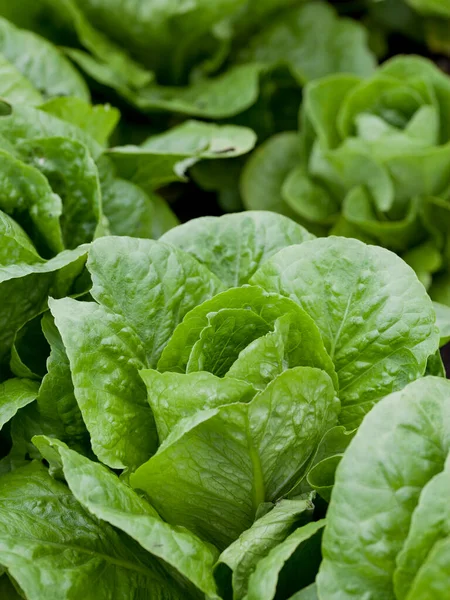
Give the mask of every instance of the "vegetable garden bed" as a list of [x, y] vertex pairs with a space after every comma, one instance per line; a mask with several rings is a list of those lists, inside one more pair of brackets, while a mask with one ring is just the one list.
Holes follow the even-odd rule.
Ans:
[[141, 0], [0, 0], [0, 600], [447, 600], [450, 596], [450, 470], [450, 289], [450, 0]]

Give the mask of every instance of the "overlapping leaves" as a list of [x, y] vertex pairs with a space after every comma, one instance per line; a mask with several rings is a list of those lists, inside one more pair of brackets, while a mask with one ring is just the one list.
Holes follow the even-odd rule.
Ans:
[[[0, 404], [12, 446], [0, 467], [9, 472], [0, 479], [3, 505], [0, 560], [14, 584], [29, 598], [39, 598], [57, 588], [61, 597], [92, 594], [88, 584], [96, 574], [95, 598], [108, 597], [111, 583], [150, 598], [232, 597], [238, 600], [287, 598], [304, 587], [303, 595], [314, 594], [314, 581], [321, 559], [320, 547], [324, 524], [314, 513], [314, 489], [328, 500], [337, 464], [353, 435], [351, 431], [383, 396], [423, 376], [439, 345], [434, 306], [412, 270], [391, 252], [344, 238], [315, 239], [302, 227], [280, 215], [252, 212], [191, 222], [166, 234], [161, 241], [103, 236], [84, 249], [91, 286], [90, 297], [53, 299], [41, 324], [51, 351], [44, 380], [31, 370], [27, 379], [9, 379], [0, 390]], [[22, 535], [17, 514], [27, 511], [27, 536]], [[43, 504], [52, 505], [55, 522], [42, 516]], [[28, 459], [43, 456], [48, 462], [50, 472]], [[27, 504], [30, 493], [43, 502]], [[66, 480], [69, 489], [51, 477]], [[110, 469], [123, 470], [121, 479]]]

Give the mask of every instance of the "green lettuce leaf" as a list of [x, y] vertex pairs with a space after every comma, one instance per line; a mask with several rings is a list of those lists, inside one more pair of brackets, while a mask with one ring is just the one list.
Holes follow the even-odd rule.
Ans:
[[295, 299], [314, 320], [321, 332], [325, 346], [335, 364], [339, 382], [339, 396], [344, 406], [339, 420], [348, 428], [354, 428], [373, 405], [386, 394], [421, 376], [425, 370], [428, 357], [436, 351], [438, 343], [438, 332], [435, 323], [436, 318], [432, 303], [411, 269], [387, 250], [366, 245], [358, 241], [331, 237], [311, 241], [282, 250], [263, 265], [251, 279], [251, 283], [258, 284], [270, 291]]
[[188, 417], [194, 416], [196, 412], [239, 402], [248, 403], [254, 396], [256, 391], [250, 383], [229, 378], [220, 378], [206, 372], [191, 373], [187, 375], [167, 372], [163, 373], [153, 370], [141, 370], [140, 374], [147, 388], [148, 398], [155, 420], [158, 432], [159, 441], [163, 442], [168, 436], [173, 428], [182, 420]]
[[249, 579], [258, 567], [260, 561], [300, 526], [308, 522], [312, 515], [313, 505], [309, 499], [300, 499], [296, 500], [281, 500], [265, 515], [257, 519], [248, 530], [244, 531], [239, 538], [226, 549], [220, 556], [215, 568], [215, 575], [223, 595], [225, 596], [227, 590], [233, 589], [233, 600], [241, 600], [247, 593]]
[[337, 72], [346, 72], [364, 76], [370, 75], [376, 66], [375, 59], [367, 46], [366, 31], [355, 21], [340, 18], [330, 5], [322, 2], [310, 2], [277, 15], [273, 21], [250, 39], [249, 43], [238, 51], [238, 60], [243, 62], [278, 63], [286, 63], [300, 84]]
[[[258, 387], [264, 387], [263, 382], [268, 380], [264, 364], [246, 360], [247, 353], [254, 351], [251, 343], [245, 348], [253, 339], [241, 339], [239, 327], [235, 327], [236, 319], [232, 316], [238, 313], [243, 323], [245, 316], [260, 324], [259, 334], [264, 335], [273, 329], [280, 316], [284, 317], [286, 341], [282, 343], [281, 357], [270, 371], [277, 375], [284, 369], [295, 366], [309, 366], [324, 369], [337, 384], [336, 376], [332, 362], [320, 338], [320, 333], [312, 319], [294, 302], [277, 294], [271, 294], [256, 286], [244, 286], [240, 288], [232, 288], [215, 296], [189, 312], [175, 330], [163, 351], [158, 363], [158, 370], [184, 373], [189, 368], [192, 352], [201, 353], [204, 342], [201, 335], [211, 338], [215, 331], [217, 338], [217, 345], [214, 349], [217, 359], [217, 367], [223, 370], [221, 353], [224, 343], [228, 349], [228, 353], [235, 362], [234, 366], [229, 359], [227, 366], [231, 369], [230, 376], [248, 378]], [[230, 333], [213, 326], [209, 329], [210, 321], [217, 315], [221, 316], [222, 311], [230, 316], [229, 326], [237, 338], [230, 340]], [[266, 343], [262, 337], [261, 345]], [[253, 375], [249, 376], [251, 370]]]
[[116, 165], [120, 176], [131, 181], [147, 190], [155, 189], [172, 181], [184, 180], [186, 170], [197, 162], [204, 159], [213, 159], [239, 156], [248, 152], [253, 148], [256, 142], [256, 136], [253, 131], [247, 128], [231, 125], [218, 125], [197, 121], [190, 120], [162, 134], [151, 137], [138, 146], [127, 146], [111, 148], [107, 154], [112, 158]]
[[193, 220], [165, 234], [160, 241], [174, 245], [191, 254], [217, 276], [228, 287], [234, 287], [246, 284], [260, 265], [283, 247], [298, 244], [313, 237], [300, 226], [285, 218], [263, 212], [248, 212], [244, 215], [236, 214], [219, 217], [206, 217]]
[[325, 520], [309, 523], [299, 528], [283, 541], [272, 549], [258, 564], [250, 577], [246, 600], [272, 600], [278, 596], [287, 597], [300, 587], [307, 586], [313, 583], [321, 561], [321, 545], [323, 529], [325, 525]]
[[324, 558], [318, 578], [319, 597], [346, 599], [357, 596], [382, 597], [387, 599], [424, 598], [424, 585], [428, 584], [438, 598], [444, 598], [443, 591], [449, 580], [442, 570], [444, 562], [448, 565], [445, 549], [448, 538], [446, 523], [447, 510], [441, 503], [448, 485], [448, 457], [450, 446], [450, 415], [449, 411], [450, 383], [443, 378], [427, 377], [410, 384], [400, 392], [387, 396], [367, 416], [346, 452], [337, 470], [322, 547]]
[[107, 599], [113, 593], [121, 595], [138, 594], [143, 598], [176, 600], [187, 597], [186, 592], [167, 576], [167, 572], [155, 560], [128, 537], [119, 533], [107, 523], [99, 521], [80, 505], [66, 486], [52, 479], [44, 467], [36, 463], [32, 463], [0, 478], [0, 495], [2, 504], [0, 561], [21, 588], [28, 599], [83, 597], [87, 599]]
[[[128, 238], [109, 237], [98, 239], [93, 243], [88, 260], [88, 268], [92, 278], [93, 285], [91, 293], [94, 298], [110, 310], [122, 316], [137, 334], [144, 345], [148, 366], [154, 367], [174, 329], [187, 313], [196, 306], [219, 291], [223, 285], [217, 277], [187, 253], [161, 242]], [[124, 286], [126, 280], [129, 284]], [[171, 276], [167, 277], [169, 271]]]
[[146, 364], [145, 351], [138, 336], [122, 317], [93, 302], [81, 302], [68, 298], [57, 300], [49, 300], [49, 306], [62, 339], [69, 360], [75, 396], [90, 435], [93, 450], [100, 460], [112, 468], [136, 467], [149, 458], [156, 448], [157, 440], [153, 417], [146, 401], [146, 391], [138, 373]]
[[104, 466], [93, 462], [70, 449], [59, 441], [43, 437], [34, 437], [33, 441], [45, 456], [47, 452], [53, 451], [48, 460], [55, 459], [53, 452], [57, 452], [57, 456], [70, 489], [80, 504], [99, 519], [128, 534], [153, 556], [158, 558], [170, 566], [210, 598], [218, 598], [212, 568], [217, 556], [217, 551], [211, 546], [204, 543], [187, 530], [171, 526], [163, 521], [151, 505]]
[[[28, 264], [22, 257], [20, 262], [9, 264], [9, 260], [0, 267], [0, 303], [2, 307], [0, 322], [0, 365], [9, 360], [10, 351], [17, 331], [32, 318], [42, 312], [45, 308], [48, 296], [52, 294], [56, 297], [65, 296], [70, 289], [74, 280], [80, 273], [85, 263], [88, 247], [81, 246], [75, 250], [69, 250], [62, 252], [52, 259], [45, 261], [27, 252], [27, 256], [33, 260]], [[25, 237], [21, 236], [16, 238], [21, 246]]]
[[[74, 96], [89, 101], [90, 95], [87, 86], [83, 79], [63, 53], [45, 39], [31, 32], [16, 28], [13, 24], [5, 19], [0, 19], [0, 55], [5, 59], [22, 74], [25, 79], [31, 84], [36, 91], [36, 102], [30, 99], [34, 104], [38, 104], [40, 100], [60, 96]], [[11, 97], [7, 94], [1, 93], [6, 100], [17, 101], [17, 98]]]
[[222, 549], [237, 538], [252, 522], [261, 503], [274, 501], [283, 496], [301, 477], [316, 446], [324, 432], [336, 422], [339, 406], [331, 379], [323, 371], [306, 367], [300, 367], [284, 372], [272, 382], [249, 403], [237, 403], [199, 412], [182, 420], [172, 430], [155, 455], [130, 476], [131, 485], [145, 491], [160, 514], [171, 522], [185, 526]]
[[37, 382], [27, 379], [17, 379], [9, 379], [0, 385], [0, 429], [22, 408], [35, 400], [38, 393], [39, 385]]

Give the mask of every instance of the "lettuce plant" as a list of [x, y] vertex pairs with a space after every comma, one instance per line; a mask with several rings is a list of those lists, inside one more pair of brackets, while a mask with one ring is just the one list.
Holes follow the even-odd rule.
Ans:
[[[5, 0], [0, 3], [0, 14], [22, 27], [36, 31], [58, 44], [65, 46], [65, 51], [92, 79], [117, 92], [130, 103], [144, 112], [164, 111], [192, 116], [215, 119], [232, 117], [247, 110], [260, 99], [264, 108], [269, 110], [274, 87], [298, 98], [295, 86], [316, 77], [337, 71], [351, 72], [363, 75], [374, 70], [374, 58], [367, 45], [365, 30], [356, 22], [339, 18], [334, 10], [324, 2], [305, 3], [300, 0], [218, 0], [214, 3], [204, 0], [188, 2], [145, 2], [138, 7], [124, 0], [25, 0], [19, 8]], [[272, 70], [282, 66], [290, 77], [276, 75], [272, 79]], [[315, 44], [318, 36], [321, 41], [320, 45]]]
[[318, 578], [319, 598], [342, 600], [355, 597], [418, 600], [432, 598], [443, 599], [448, 596], [449, 539], [448, 535], [449, 439], [450, 382], [434, 377], [428, 377], [410, 384], [401, 391], [388, 396], [376, 406], [366, 418], [344, 456], [336, 474], [336, 480], [328, 513], [323, 545], [324, 558]]
[[301, 115], [300, 139], [288, 132], [270, 140], [257, 151], [248, 163], [243, 175], [241, 188], [246, 206], [251, 209], [259, 207], [269, 208], [293, 216], [317, 232], [351, 236], [382, 245], [399, 253], [413, 267], [436, 300], [449, 304], [450, 226], [450, 122], [449, 117], [450, 95], [450, 79], [427, 60], [413, 56], [395, 58], [382, 65], [372, 77], [362, 78], [352, 75], [333, 75], [310, 83], [306, 86]]
[[314, 581], [321, 559], [320, 547], [325, 521], [318, 518], [314, 489], [327, 498], [324, 482], [331, 479], [340, 456], [366, 414], [387, 395], [439, 368], [439, 336], [433, 304], [412, 269], [391, 251], [337, 236], [317, 239], [287, 217], [266, 212], [249, 212], [216, 218], [205, 217], [170, 230], [159, 240], [104, 236], [76, 250], [87, 255], [87, 274], [91, 284], [88, 296], [51, 298], [41, 324], [50, 349], [45, 377], [7, 379], [0, 388], [0, 423], [8, 428], [11, 447], [0, 463], [0, 563], [26, 598], [40, 600], [58, 590], [56, 597], [110, 598], [112, 591], [123, 597], [182, 599], [203, 597], [260, 600], [287, 598], [301, 589], [303, 598], [315, 593]]
[[0, 86], [0, 94], [3, 99], [13, 102], [34, 105], [42, 104], [45, 100], [60, 96], [74, 96], [86, 101], [90, 101], [90, 92], [83, 78], [62, 51], [40, 36], [28, 31], [19, 29], [3, 17], [0, 21], [0, 64], [2, 76]]

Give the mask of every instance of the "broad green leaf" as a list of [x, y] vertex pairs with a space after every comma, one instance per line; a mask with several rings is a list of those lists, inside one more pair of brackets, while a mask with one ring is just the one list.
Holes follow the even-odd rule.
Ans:
[[[413, 525], [421, 512], [422, 502], [427, 503], [427, 488], [436, 481], [436, 476], [444, 470], [450, 448], [450, 383], [443, 378], [427, 377], [410, 384], [404, 389], [385, 398], [368, 414], [346, 452], [336, 472], [336, 480], [328, 513], [322, 549], [324, 558], [318, 578], [319, 597], [340, 599], [360, 597], [382, 597], [387, 600], [399, 598], [394, 591], [395, 572], [401, 560], [402, 550], [408, 547], [408, 540], [416, 538], [415, 528], [422, 528], [422, 523]], [[438, 515], [428, 513], [430, 525]], [[427, 529], [431, 536], [435, 530]]]
[[48, 113], [62, 120], [70, 123], [85, 131], [101, 145], [105, 145], [116, 126], [120, 117], [119, 111], [108, 104], [100, 105], [93, 105], [79, 98], [69, 97], [58, 97], [47, 101], [39, 106], [40, 110]]
[[300, 143], [298, 135], [290, 132], [285, 132], [272, 137], [258, 148], [249, 159], [242, 174], [240, 186], [244, 205], [249, 210], [270, 210], [291, 217], [295, 219], [295, 213], [285, 202], [282, 196], [282, 187], [286, 178], [293, 168], [297, 166], [300, 159]]
[[29, 106], [15, 105], [12, 109], [11, 113], [0, 117], [0, 135], [12, 144], [26, 140], [32, 140], [36, 138], [57, 137], [65, 137], [77, 141], [86, 146], [94, 159], [97, 159], [103, 151], [102, 146], [95, 141], [90, 135], [75, 125], [50, 114], [44, 110], [40, 110]]
[[312, 317], [319, 328], [326, 348], [335, 364], [340, 386], [339, 395], [343, 405], [340, 422], [350, 428], [357, 426], [364, 414], [377, 401], [388, 393], [401, 388], [424, 373], [428, 357], [436, 351], [439, 342], [433, 305], [414, 273], [403, 261], [387, 250], [367, 245], [355, 240], [332, 237], [305, 242], [282, 250], [263, 265], [254, 275], [250, 282], [295, 300]]
[[93, 243], [88, 262], [88, 268], [92, 276], [93, 286], [91, 293], [96, 300], [122, 317], [126, 325], [132, 327], [143, 345], [148, 367], [154, 367], [163, 349], [175, 328], [187, 312], [221, 289], [221, 282], [207, 269], [187, 253], [166, 244], [149, 240], [141, 240], [130, 238], [109, 237], [98, 239]]
[[51, 137], [47, 138], [36, 138], [19, 143], [19, 151], [23, 160], [43, 174], [52, 188], [53, 194], [57, 194], [62, 201], [61, 228], [65, 248], [74, 248], [81, 244], [92, 241], [101, 218], [101, 196], [98, 172], [94, 162], [85, 146], [79, 142], [62, 137]]
[[186, 526], [203, 538], [214, 542], [221, 550], [236, 539], [244, 530], [249, 528], [261, 503], [276, 501], [301, 478], [304, 470], [323, 433], [335, 423], [339, 407], [331, 379], [322, 370], [300, 367], [285, 372], [272, 382], [249, 403], [239, 403], [204, 411], [183, 420], [173, 429], [154, 456], [131, 475], [131, 485], [145, 491], [160, 514], [170, 522]]
[[419, 218], [419, 210], [420, 206], [418, 198], [413, 198], [405, 214], [394, 220], [386, 220], [380, 219], [377, 209], [368, 192], [364, 187], [354, 187], [343, 202], [342, 214], [347, 221], [375, 240], [378, 244], [398, 252], [403, 252], [417, 243], [417, 241], [423, 239], [424, 233], [424, 228]]
[[[179, 70], [183, 70], [184, 61], [192, 60], [192, 55], [196, 56], [196, 45], [203, 44], [204, 36], [215, 30], [215, 26], [235, 14], [242, 5], [242, 0], [218, 0], [212, 4], [206, 0], [193, 0], [187, 7], [174, 0], [169, 0], [162, 3], [146, 3], [137, 10], [135, 6], [119, 0], [103, 0], [97, 1], [85, 0], [74, 4], [86, 23], [83, 27], [88, 25], [101, 31], [106, 40], [115, 40], [118, 46], [127, 48], [128, 52], [148, 68], [153, 69], [160, 73], [168, 72], [177, 75]], [[101, 57], [107, 62], [110, 57], [104, 52]], [[179, 54], [174, 52], [177, 42], [180, 46]], [[90, 48], [91, 52], [95, 53], [97, 44]], [[78, 24], [78, 36], [82, 34], [80, 24]], [[83, 44], [88, 47], [86, 39]], [[139, 87], [136, 81], [134, 87]], [[71, 13], [75, 15], [75, 8]]]
[[364, 76], [370, 75], [376, 67], [375, 58], [368, 47], [366, 30], [356, 22], [340, 18], [330, 5], [320, 2], [315, 2], [296, 7], [283, 13], [278, 13], [272, 21], [260, 32], [251, 38], [248, 44], [237, 55], [242, 62], [276, 63], [286, 63], [301, 85], [310, 80], [319, 78], [335, 72], [353, 73]]
[[124, 178], [131, 181], [147, 190], [155, 189], [172, 181], [183, 180], [187, 169], [200, 160], [206, 159], [229, 158], [239, 156], [252, 150], [256, 142], [256, 135], [251, 129], [232, 125], [220, 125], [190, 120], [166, 132], [149, 138], [140, 146], [127, 146], [112, 148], [108, 153], [117, 166], [119, 175]]
[[96, 59], [104, 63], [104, 67], [115, 79], [118, 84], [127, 85], [138, 88], [151, 80], [152, 76], [147, 70], [141, 67], [122, 49], [94, 26], [76, 1], [72, 0], [46, 0], [37, 4], [33, 2], [27, 2], [18, 13], [11, 6], [2, 6], [1, 12], [17, 24], [31, 29], [49, 37], [58, 44], [63, 44], [69, 41], [77, 43], [75, 37], [79, 37], [79, 43], [93, 53]]
[[0, 534], [0, 561], [22, 589], [28, 600], [55, 599], [82, 597], [88, 600], [105, 600], [111, 598], [111, 593], [123, 598], [137, 595], [144, 600], [179, 600], [186, 598], [185, 592], [170, 579], [167, 572], [147, 553], [128, 537], [119, 533], [108, 524], [97, 520], [80, 505], [66, 486], [52, 479], [42, 465], [32, 463], [0, 478], [1, 517]]
[[251, 527], [242, 533], [239, 538], [226, 549], [220, 556], [215, 568], [215, 574], [220, 590], [233, 589], [233, 600], [241, 600], [247, 592], [249, 578], [258, 566], [259, 562], [275, 547], [282, 542], [298, 527], [308, 522], [312, 516], [313, 506], [309, 499], [302, 500], [281, 500], [265, 515], [254, 522]]
[[450, 138], [450, 120], [448, 117], [448, 109], [450, 105], [450, 83], [447, 76], [430, 60], [420, 56], [408, 55], [410, 56], [397, 56], [383, 63], [381, 68], [381, 72], [391, 77], [395, 77], [408, 82], [412, 81], [417, 85], [420, 80], [424, 86], [428, 83], [433, 86], [441, 117], [440, 124], [441, 143], [447, 142]]
[[29, 379], [17, 379], [9, 379], [0, 385], [0, 429], [16, 414], [18, 410], [29, 404], [35, 400], [37, 396], [39, 387], [38, 383]]
[[241, 286], [246, 283], [261, 264], [282, 248], [293, 244], [297, 244], [312, 238], [311, 234], [285, 217], [264, 212], [251, 211], [241, 214], [225, 215], [221, 217], [205, 217], [193, 220], [172, 230], [163, 236], [160, 241], [174, 245], [191, 254], [215, 274], [229, 287]]
[[30, 81], [34, 88], [46, 98], [63, 95], [68, 96], [74, 96], [89, 101], [89, 91], [83, 79], [63, 53], [52, 44], [34, 33], [16, 28], [12, 23], [4, 19], [0, 19], [0, 52], [8, 61], [18, 69], [26, 79]]
[[0, 234], [2, 243], [0, 251], [0, 266], [3, 267], [20, 263], [25, 263], [42, 262], [42, 261], [28, 236], [16, 221], [0, 210]]
[[[67, 294], [75, 277], [78, 276], [83, 267], [88, 249], [88, 246], [81, 246], [75, 250], [64, 251], [48, 261], [34, 261], [29, 264], [23, 262], [1, 265], [0, 270], [0, 306], [2, 307], [0, 319], [0, 365], [9, 358], [9, 354], [17, 331], [26, 323], [35, 316], [41, 313], [45, 307], [48, 295], [63, 296]], [[21, 261], [25, 260], [21, 256]]]
[[298, 589], [313, 583], [321, 561], [321, 544], [323, 529], [325, 525], [325, 520], [305, 524], [291, 534], [288, 538], [273, 548], [257, 565], [249, 580], [248, 593], [245, 600], [272, 600], [278, 596], [287, 597]]
[[[222, 310], [250, 310], [253, 315], [264, 320], [269, 329], [273, 329], [278, 318], [283, 315], [287, 321], [290, 315], [293, 325], [289, 327], [288, 341], [285, 349], [287, 366], [308, 366], [321, 368], [326, 371], [336, 383], [336, 377], [332, 362], [324, 347], [320, 337], [320, 333], [312, 319], [293, 301], [275, 294], [271, 294], [256, 286], [244, 286], [240, 288], [232, 288], [213, 297], [189, 312], [175, 330], [163, 352], [158, 363], [158, 371], [168, 371], [185, 372], [188, 366], [192, 349], [201, 336], [202, 332], [208, 325], [208, 315]], [[235, 367], [231, 366], [231, 376], [246, 376], [251, 367], [246, 364], [245, 351], [239, 358], [240, 365]], [[260, 373], [256, 372], [251, 379], [259, 384], [265, 377], [263, 367]]]
[[222, 379], [206, 372], [191, 373], [187, 375], [168, 372], [164, 374], [154, 370], [144, 370], [139, 372], [147, 388], [148, 398], [155, 420], [158, 432], [159, 441], [163, 442], [168, 436], [173, 428], [183, 419], [194, 415], [200, 411], [238, 402], [248, 402], [255, 396], [255, 390], [252, 385], [244, 381], [234, 380], [230, 378]]
[[[442, 552], [442, 542], [448, 543], [448, 526], [450, 515], [444, 499], [450, 488], [450, 480], [448, 459], [444, 470], [429, 481], [424, 487], [417, 507], [413, 514], [407, 539], [397, 559], [397, 566], [394, 576], [395, 596], [401, 600], [407, 598], [419, 596], [417, 588], [424, 588], [424, 584], [428, 579], [428, 584], [434, 592], [433, 597], [444, 597], [437, 595], [439, 588], [443, 588], [446, 584], [439, 572], [438, 564], [444, 565], [448, 563], [448, 551]], [[428, 569], [433, 573], [434, 568], [435, 581], [433, 586]], [[439, 546], [441, 546], [441, 557], [436, 562], [436, 556]]]
[[[337, 127], [336, 117], [346, 97], [352, 89], [356, 87], [361, 80], [360, 78], [354, 75], [346, 75], [338, 74], [336, 75], [331, 75], [309, 83], [305, 86], [304, 93], [304, 99], [301, 116], [303, 120], [303, 129], [312, 128], [319, 140], [321, 145], [325, 149], [332, 149], [339, 146], [342, 139]], [[305, 132], [301, 136], [305, 138]]]
[[82, 451], [89, 448], [89, 436], [79, 407], [75, 397], [69, 361], [61, 336], [50, 314], [47, 311], [42, 320], [42, 328], [51, 349], [50, 355], [47, 361], [47, 373], [43, 378], [37, 398], [37, 405], [42, 418], [46, 423], [54, 436], [69, 444], [72, 448]]
[[212, 547], [204, 543], [187, 530], [171, 526], [163, 521], [152, 506], [107, 468], [82, 456], [56, 440], [38, 436], [32, 440], [44, 454], [49, 447], [58, 453], [65, 477], [70, 489], [80, 504], [96, 517], [125, 532], [153, 556], [158, 558], [168, 564], [210, 598], [217, 598], [212, 568], [217, 556], [217, 551]]
[[165, 86], [152, 82], [136, 90], [130, 88], [123, 84], [111, 70], [109, 65], [96, 61], [88, 54], [75, 49], [68, 49], [67, 52], [71, 59], [95, 80], [116, 90], [129, 102], [144, 113], [153, 113], [157, 111], [165, 111], [193, 117], [218, 120], [232, 117], [248, 109], [257, 101], [260, 89], [260, 77], [267, 69], [266, 65], [254, 63], [233, 66], [223, 73], [213, 77], [203, 78], [189, 85], [183, 86]]
[[74, 393], [91, 438], [92, 449], [100, 460], [112, 468], [136, 467], [149, 458], [156, 448], [157, 439], [154, 421], [147, 403], [145, 387], [137, 372], [146, 365], [145, 351], [137, 334], [119, 314], [115, 314], [103, 307], [91, 302], [81, 302], [68, 298], [51, 300], [49, 304], [68, 356], [74, 388]]
[[0, 201], [0, 208], [7, 213], [13, 215], [19, 220], [27, 216], [31, 221], [34, 231], [28, 232], [34, 237], [36, 242], [44, 244], [54, 253], [60, 252], [64, 249], [59, 219], [62, 212], [62, 203], [60, 197], [54, 193], [45, 177], [36, 169], [15, 158], [8, 153], [0, 150], [0, 182], [2, 190]]
[[395, 191], [393, 182], [387, 167], [376, 157], [362, 150], [358, 141], [354, 142], [352, 138], [348, 138], [342, 145], [327, 157], [334, 171], [335, 175], [349, 190], [364, 186], [373, 198], [374, 204], [379, 211], [387, 211], [391, 209], [395, 200]]
[[155, 210], [151, 199], [155, 194], [150, 195], [137, 185], [123, 179], [114, 178], [107, 182], [102, 182], [102, 206], [103, 212], [107, 218], [109, 229], [112, 235], [124, 235], [132, 237], [147, 238], [153, 237], [152, 230]]
[[426, 600], [432, 595], [433, 599], [440, 600], [444, 600], [448, 594], [448, 572], [450, 561], [450, 542], [448, 538], [437, 541], [435, 546], [431, 549], [426, 561], [422, 566], [419, 574], [415, 581], [410, 593], [407, 600]]
[[309, 222], [324, 224], [328, 224], [333, 223], [338, 213], [338, 205], [336, 201], [325, 188], [307, 176], [306, 170], [302, 167], [298, 167], [289, 174], [284, 182], [282, 189], [282, 195], [285, 201], [290, 207], [294, 211], [302, 218]]
[[0, 91], [1, 97], [4, 101], [8, 101], [15, 104], [20, 103], [35, 105], [40, 104], [43, 99], [39, 91], [35, 89], [31, 82], [25, 78], [17, 68], [0, 53], [0, 74], [1, 78]]

